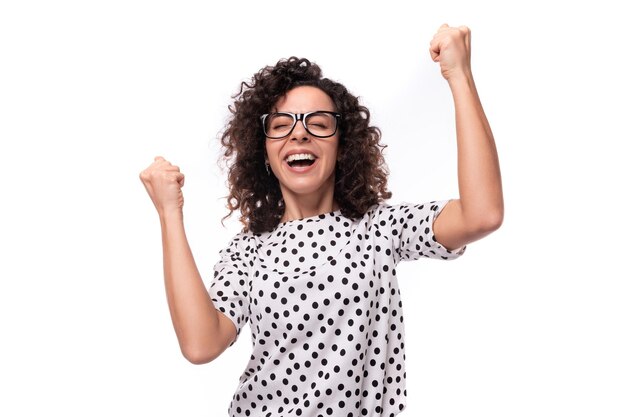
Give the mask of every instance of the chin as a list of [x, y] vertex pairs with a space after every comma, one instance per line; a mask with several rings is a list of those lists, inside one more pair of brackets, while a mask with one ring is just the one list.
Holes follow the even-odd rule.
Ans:
[[279, 181], [283, 195], [286, 192], [298, 195], [306, 195], [318, 192], [322, 192], [327, 189], [334, 189], [334, 173], [333, 173], [325, 180], [318, 178], [306, 177], [298, 178], [290, 178], [286, 181]]
[[318, 191], [323, 188], [323, 184], [318, 183], [304, 184], [297, 184], [290, 183], [284, 184], [281, 188], [285, 191], [292, 193], [292, 194], [305, 195], [317, 192]]

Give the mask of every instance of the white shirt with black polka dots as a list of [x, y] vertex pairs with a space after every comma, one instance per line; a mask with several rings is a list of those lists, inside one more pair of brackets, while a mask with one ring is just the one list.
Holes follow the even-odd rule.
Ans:
[[244, 325], [249, 322], [252, 336], [252, 354], [241, 376], [228, 410], [229, 416], [294, 417], [340, 416], [345, 417], [379, 416], [395, 417], [406, 408], [404, 329], [402, 306], [395, 268], [400, 261], [416, 260], [422, 257], [452, 260], [464, 254], [466, 246], [452, 252], [436, 242], [433, 232], [433, 221], [449, 200], [419, 204], [404, 203], [393, 205], [382, 203], [371, 207], [363, 217], [354, 221], [345, 217], [338, 211], [280, 223], [273, 231], [258, 234], [239, 232], [220, 253], [220, 260], [216, 263], [209, 293], [215, 307], [232, 320], [237, 330], [237, 336], [230, 346], [235, 343]]

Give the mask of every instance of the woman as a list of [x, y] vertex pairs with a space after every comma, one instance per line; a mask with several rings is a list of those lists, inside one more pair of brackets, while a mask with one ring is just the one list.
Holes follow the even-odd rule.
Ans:
[[402, 304], [395, 273], [397, 262], [422, 258], [454, 259], [463, 254], [467, 245], [497, 229], [503, 220], [503, 203], [496, 147], [479, 100], [470, 69], [470, 31], [465, 27], [454, 28], [443, 24], [433, 38], [429, 52], [452, 89], [456, 109], [460, 199], [416, 204], [388, 205], [387, 177], [378, 128], [369, 125], [369, 111], [340, 84], [322, 77], [320, 68], [305, 59], [291, 58], [260, 70], [249, 83], [243, 83], [231, 111], [233, 115], [221, 139], [225, 158], [230, 159], [228, 209], [240, 211], [243, 228], [221, 252], [208, 293], [197, 270], [185, 236], [182, 218], [184, 174], [160, 156], [140, 176], [158, 211], [162, 228], [166, 289], [171, 315], [183, 355], [194, 364], [211, 362], [236, 341], [244, 325], [250, 322], [253, 350], [228, 410], [230, 416], [395, 416], [406, 408]]

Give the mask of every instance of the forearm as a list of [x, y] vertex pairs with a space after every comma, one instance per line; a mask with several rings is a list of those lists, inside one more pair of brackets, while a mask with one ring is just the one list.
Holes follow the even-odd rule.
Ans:
[[164, 276], [167, 299], [173, 324], [183, 355], [192, 362], [202, 362], [202, 358], [210, 357], [213, 353], [219, 333], [218, 328], [218, 315], [199, 273], [185, 234], [182, 213], [177, 212], [160, 215], [162, 232]]
[[458, 176], [460, 199], [463, 217], [468, 224], [472, 224], [479, 228], [489, 228], [498, 227], [502, 221], [504, 208], [500, 169], [495, 142], [490, 126], [481, 104], [471, 72], [467, 71], [464, 75], [452, 78], [448, 81], [454, 98], [457, 141], [458, 163]]

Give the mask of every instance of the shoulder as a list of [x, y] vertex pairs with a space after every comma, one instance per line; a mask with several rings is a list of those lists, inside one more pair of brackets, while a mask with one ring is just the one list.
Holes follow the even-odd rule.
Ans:
[[231, 237], [222, 247], [219, 251], [218, 260], [214, 267], [216, 273], [224, 268], [232, 271], [236, 271], [239, 275], [249, 273], [249, 268], [253, 265], [253, 260], [256, 255], [257, 250], [257, 246], [254, 241], [252, 233], [242, 231]]
[[391, 204], [386, 202], [381, 202], [372, 208], [372, 216], [376, 218], [380, 221], [386, 222], [390, 221], [394, 223], [399, 222], [404, 223], [404, 221], [417, 217], [424, 220], [431, 216], [436, 217], [448, 200], [431, 200], [433, 201], [413, 203], [404, 201], [399, 203], [395, 203]]
[[251, 232], [242, 230], [233, 236], [232, 236], [222, 248], [219, 253], [222, 257], [230, 255], [236, 255], [238, 256], [242, 254], [242, 252], [250, 251], [250, 247], [254, 247], [255, 234]]

